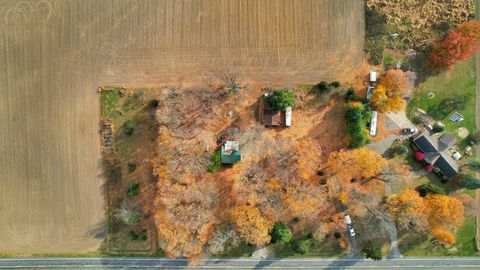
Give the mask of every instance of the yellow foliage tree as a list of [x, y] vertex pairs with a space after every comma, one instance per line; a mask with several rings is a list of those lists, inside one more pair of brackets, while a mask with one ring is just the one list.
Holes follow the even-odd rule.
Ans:
[[379, 85], [374, 91], [373, 93], [372, 100], [371, 99], [372, 104], [377, 110], [382, 112], [389, 111], [396, 111], [401, 110], [404, 104], [404, 102], [401, 96], [389, 96], [387, 90], [383, 85]]
[[358, 180], [368, 180], [376, 176], [378, 176], [386, 162], [386, 160], [379, 154], [367, 148], [366, 147], [350, 150], [342, 150], [331, 153], [327, 160], [327, 165], [330, 171], [336, 175], [339, 178], [345, 181], [349, 181], [354, 178]]
[[240, 236], [244, 241], [248, 243], [261, 245], [269, 242], [271, 238], [270, 237], [269, 233], [273, 225], [273, 223], [262, 216], [258, 208], [251, 206], [242, 206], [232, 209], [230, 214], [233, 223]]
[[432, 230], [438, 228], [451, 229], [460, 227], [463, 223], [464, 217], [464, 207], [462, 202], [456, 198], [445, 195], [434, 194], [426, 196], [425, 200], [427, 209], [429, 213], [428, 220], [430, 226]]
[[338, 199], [342, 204], [346, 204], [349, 198], [348, 194], [345, 192], [341, 192], [340, 194], [339, 192], [337, 199], [338, 197]]
[[456, 239], [454, 234], [450, 231], [439, 228], [436, 228], [432, 230], [432, 234], [435, 238], [441, 242], [445, 243], [450, 245], [455, 243]]
[[409, 84], [406, 74], [402, 70], [398, 69], [390, 69], [381, 79], [380, 77], [379, 84], [384, 87], [385, 87], [387, 96], [390, 98], [398, 97], [406, 93], [407, 88]]
[[424, 230], [427, 228], [426, 215], [427, 210], [425, 206], [423, 198], [419, 196], [417, 191], [409, 189], [405, 189], [401, 193], [388, 196], [385, 205], [385, 209], [389, 211], [394, 218], [399, 229], [410, 229], [413, 224], [417, 230]]

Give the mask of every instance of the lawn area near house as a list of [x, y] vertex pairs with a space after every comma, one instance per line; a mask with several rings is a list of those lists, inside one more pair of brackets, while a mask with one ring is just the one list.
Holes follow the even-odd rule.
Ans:
[[457, 239], [455, 244], [450, 247], [445, 247], [436, 243], [425, 236], [413, 235], [404, 236], [400, 238], [399, 245], [401, 252], [404, 256], [478, 256], [475, 246], [475, 238], [476, 224], [474, 215], [465, 216], [464, 224], [457, 230], [456, 235]]
[[[462, 141], [457, 134], [457, 129], [461, 127], [467, 128], [471, 135], [475, 130], [475, 85], [476, 81], [475, 72], [475, 64], [474, 57], [468, 60], [460, 62], [447, 71], [441, 73], [435, 76], [430, 77], [424, 82], [416, 88], [414, 96], [408, 105], [408, 114], [412, 120], [415, 108], [419, 108], [425, 111], [436, 120], [440, 121], [446, 125], [446, 133], [456, 134], [458, 142]], [[448, 110], [441, 102], [448, 98], [460, 98], [465, 97], [466, 102], [461, 109]], [[447, 118], [456, 111], [463, 115], [465, 120], [456, 125]], [[429, 93], [433, 93], [434, 97], [429, 97]]]

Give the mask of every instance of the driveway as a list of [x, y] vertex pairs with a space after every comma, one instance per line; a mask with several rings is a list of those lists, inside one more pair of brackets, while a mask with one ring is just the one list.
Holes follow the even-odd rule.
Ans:
[[[416, 127], [406, 116], [405, 112], [401, 111], [402, 112], [386, 112], [386, 118], [385, 123], [383, 128], [388, 131], [399, 130], [406, 128]], [[373, 142], [367, 145], [368, 148], [382, 155], [386, 152], [386, 150], [390, 148], [394, 141], [403, 137], [407, 137], [407, 135], [391, 134], [379, 141]]]

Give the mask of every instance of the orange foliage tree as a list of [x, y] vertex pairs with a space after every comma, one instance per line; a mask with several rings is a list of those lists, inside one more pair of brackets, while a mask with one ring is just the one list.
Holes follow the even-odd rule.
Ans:
[[463, 224], [464, 214], [464, 207], [461, 201], [453, 197], [445, 195], [433, 194], [425, 197], [425, 202], [429, 213], [428, 218], [429, 225], [432, 229], [439, 228], [450, 230], [454, 228], [459, 227]]
[[247, 206], [240, 206], [232, 209], [230, 213], [232, 221], [241, 238], [246, 242], [252, 244], [257, 244], [259, 245], [268, 243], [271, 239], [269, 233], [273, 226], [273, 222], [263, 217], [262, 216], [258, 208], [254, 206], [245, 205]]
[[418, 192], [414, 190], [408, 189], [404, 189], [401, 193], [388, 196], [385, 204], [385, 208], [391, 213], [394, 218], [399, 229], [407, 229], [412, 227], [412, 225], [418, 230], [422, 230], [426, 228], [426, 221], [425, 217], [427, 209], [424, 204], [423, 198], [419, 196]]
[[378, 85], [376, 89], [374, 90], [371, 101], [372, 105], [379, 111], [383, 112], [388, 111], [396, 111], [401, 110], [404, 104], [404, 101], [400, 95], [391, 96], [388, 92], [386, 87], [382, 85]]
[[398, 69], [389, 69], [384, 76], [380, 78], [379, 83], [381, 85], [385, 87], [386, 89], [387, 95], [390, 97], [395, 97], [400, 96], [406, 93], [407, 88], [409, 85], [408, 79], [406, 75], [402, 70]]
[[349, 181], [353, 179], [360, 180], [369, 180], [379, 175], [383, 166], [386, 164], [386, 160], [379, 154], [367, 148], [366, 147], [350, 150], [342, 150], [331, 153], [327, 160], [327, 165], [330, 171], [342, 180]]
[[455, 243], [456, 239], [455, 235], [450, 231], [439, 228], [436, 228], [432, 230], [432, 234], [435, 238], [441, 242], [448, 244], [452, 244]]
[[450, 67], [458, 61], [467, 59], [479, 48], [478, 43], [480, 40], [480, 22], [476, 21], [471, 21], [459, 25], [455, 30], [451, 32], [438, 43], [434, 45], [431, 52], [428, 57], [428, 61], [427, 66], [432, 70], [439, 70]]

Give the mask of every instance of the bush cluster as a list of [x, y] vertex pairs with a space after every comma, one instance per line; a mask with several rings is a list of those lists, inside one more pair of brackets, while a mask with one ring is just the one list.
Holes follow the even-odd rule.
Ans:
[[363, 146], [369, 142], [366, 128], [371, 118], [371, 111], [361, 103], [356, 102], [354, 103], [347, 103], [346, 106], [345, 116], [347, 123], [347, 132], [349, 135], [349, 146], [352, 148], [358, 148]]
[[285, 243], [289, 242], [292, 236], [292, 233], [290, 229], [285, 223], [281, 221], [277, 221], [274, 225], [272, 230], [270, 234], [272, 239], [273, 244], [274, 243]]
[[293, 241], [292, 246], [292, 248], [296, 253], [301, 254], [305, 254], [309, 252], [310, 244], [308, 240], [302, 240], [298, 239], [298, 240]]
[[208, 171], [213, 174], [216, 173], [221, 166], [221, 155], [220, 151], [215, 151], [212, 156], [212, 164], [208, 167]]
[[278, 111], [282, 111], [286, 110], [287, 107], [293, 107], [295, 103], [295, 97], [293, 92], [288, 89], [279, 89], [281, 90], [276, 90], [272, 92], [270, 96], [264, 97], [266, 102], [273, 110]]

